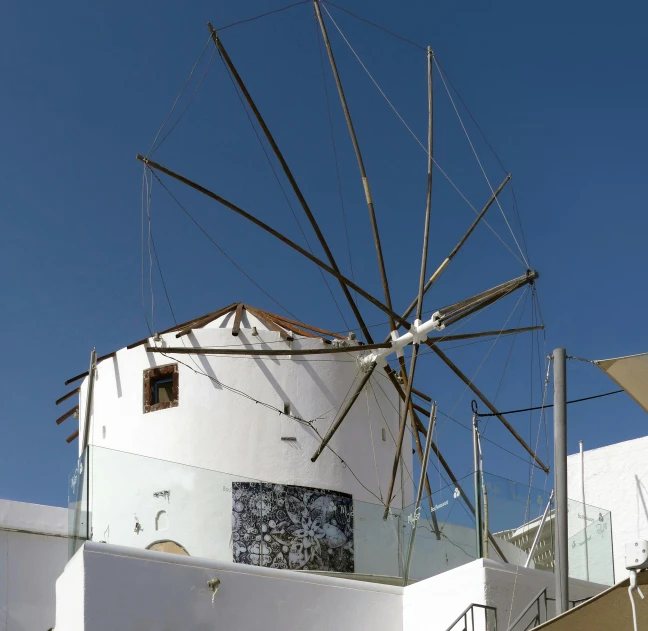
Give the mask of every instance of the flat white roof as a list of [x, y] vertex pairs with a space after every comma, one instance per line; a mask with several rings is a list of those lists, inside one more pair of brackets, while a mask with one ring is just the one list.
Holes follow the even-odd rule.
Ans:
[[49, 535], [66, 536], [68, 532], [68, 508], [50, 506], [0, 499], [0, 530], [15, 530]]

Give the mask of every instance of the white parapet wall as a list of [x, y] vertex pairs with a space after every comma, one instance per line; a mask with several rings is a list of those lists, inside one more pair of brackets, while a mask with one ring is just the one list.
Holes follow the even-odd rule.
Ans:
[[[624, 559], [625, 543], [637, 538], [648, 539], [648, 436], [584, 452], [585, 490], [585, 503], [590, 511], [585, 515], [581, 510], [579, 518], [588, 524], [588, 548], [595, 548], [598, 539], [596, 529], [599, 512], [594, 507], [605, 509], [612, 512], [612, 536], [615, 578], [617, 582], [628, 576]], [[580, 454], [568, 456], [568, 493], [570, 498], [581, 500], [581, 463]]]
[[[250, 631], [258, 629], [265, 631], [358, 631], [364, 629], [376, 631], [444, 631], [473, 602], [497, 607], [499, 628], [504, 630], [509, 617], [517, 615], [541, 589], [547, 586], [552, 597], [553, 576], [543, 571], [519, 568], [486, 560], [479, 560], [405, 588], [401, 587], [306, 573], [240, 565], [109, 545], [87, 542], [67, 566], [57, 585], [57, 610], [56, 631], [141, 631], [145, 629], [181, 629], [185, 631]], [[571, 599], [589, 597], [603, 590], [603, 586], [571, 580]]]
[[68, 509], [4, 500], [0, 500], [0, 631], [46, 631], [54, 626], [55, 618], [55, 581], [63, 571], [68, 558]]

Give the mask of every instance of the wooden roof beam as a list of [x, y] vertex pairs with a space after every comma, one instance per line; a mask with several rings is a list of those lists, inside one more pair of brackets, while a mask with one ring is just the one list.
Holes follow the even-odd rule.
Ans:
[[[69, 385], [74, 382], [89, 375], [89, 371], [85, 371], [85, 372], [67, 380], [64, 385]], [[107, 359], [115, 357], [118, 351], [114, 351], [98, 358], [97, 358], [96, 362], [97, 364]], [[142, 342], [141, 343], [147, 342], [148, 338]]]
[[80, 386], [69, 392], [60, 398], [55, 402], [55, 405], [58, 405], [72, 396], [80, 391]]
[[225, 307], [193, 321], [190, 325], [185, 327], [176, 334], [176, 339], [191, 333], [193, 329], [201, 328], [233, 310], [237, 305], [237, 303], [233, 303]]
[[242, 317], [245, 306], [242, 302], [237, 304], [235, 314], [232, 330], [231, 332], [232, 336], [237, 336], [239, 335]]
[[72, 408], [66, 412], [57, 419], [56, 420], [56, 424], [59, 425], [65, 421], [65, 420], [79, 411], [79, 405], [77, 405]]
[[372, 345], [362, 345], [345, 347], [343, 346], [334, 346], [321, 349], [299, 349], [285, 348], [281, 349], [263, 348], [235, 348], [223, 347], [219, 348], [183, 347], [146, 347], [146, 352], [155, 353], [176, 354], [216, 355], [255, 356], [288, 356], [311, 355], [320, 355], [361, 352], [377, 348], [384, 348], [389, 344], [374, 344]]

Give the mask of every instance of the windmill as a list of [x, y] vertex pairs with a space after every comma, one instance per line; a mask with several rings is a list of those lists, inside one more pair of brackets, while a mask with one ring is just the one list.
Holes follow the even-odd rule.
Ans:
[[[469, 240], [510, 181], [510, 173], [491, 194], [464, 233], [433, 273], [428, 277], [428, 243], [432, 202], [434, 159], [434, 68], [438, 67], [432, 48], [426, 48], [428, 110], [427, 159], [427, 194], [421, 234], [422, 248], [417, 295], [406, 309], [400, 313], [393, 305], [379, 228], [369, 178], [322, 11], [332, 20], [324, 2], [315, 0], [313, 6], [357, 162], [371, 227], [383, 295], [380, 299], [343, 274], [313, 212], [288, 163], [242, 76], [227, 51], [219, 33], [208, 23], [211, 40], [262, 131], [325, 255], [320, 258], [257, 216], [222, 195], [151, 158], [151, 152], [137, 156], [147, 172], [173, 197], [165, 182], [174, 180], [194, 190], [239, 216], [292, 249], [338, 283], [362, 333], [364, 343], [325, 344], [325, 347], [277, 348], [253, 344], [240, 348], [159, 344], [160, 335], [173, 333], [180, 338], [207, 326], [220, 318], [232, 318], [232, 335], [238, 335], [244, 313], [250, 315], [286, 340], [292, 339], [291, 334], [308, 337], [329, 332], [238, 302], [130, 345], [128, 349], [143, 347], [148, 356], [162, 355], [169, 358], [184, 354], [199, 357], [221, 356], [268, 357], [348, 354], [356, 357], [358, 380], [349, 384], [351, 390], [309, 458], [313, 464], [326, 452], [377, 371], [384, 373], [401, 402], [395, 442], [395, 451], [386, 495], [382, 502], [383, 519], [387, 519], [393, 502], [407, 428], [411, 427], [420, 464], [426, 471], [421, 436], [427, 437], [428, 430], [420, 415], [430, 416], [428, 408], [414, 402], [413, 393], [431, 405], [432, 397], [414, 387], [420, 346], [425, 344], [498, 419], [541, 470], [548, 472], [548, 467], [488, 398], [442, 349], [443, 342], [510, 335], [545, 328], [538, 326], [453, 334], [453, 326], [519, 290], [534, 284], [539, 275], [531, 268], [519, 276], [435, 311], [430, 318], [423, 320], [425, 297]], [[387, 315], [389, 329], [376, 340], [362, 314], [360, 298]], [[472, 514], [476, 510], [435, 442], [431, 441], [430, 447]], [[431, 484], [426, 473], [425, 482], [436, 536], [440, 534], [433, 509]], [[396, 370], [387, 362], [394, 354], [397, 360]], [[89, 424], [86, 422], [83, 442], [87, 445]], [[412, 347], [408, 366], [404, 350]], [[116, 354], [112, 353], [97, 360], [92, 366]], [[490, 543], [498, 550], [497, 544], [489, 534]], [[85, 373], [67, 382], [72, 382], [89, 374]]]

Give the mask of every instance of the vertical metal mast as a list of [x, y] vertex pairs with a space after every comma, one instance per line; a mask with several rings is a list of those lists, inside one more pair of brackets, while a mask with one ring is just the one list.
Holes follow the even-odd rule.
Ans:
[[586, 572], [586, 576], [585, 580], [589, 582], [589, 559], [587, 535], [587, 528], [588, 524], [587, 519], [587, 507], [585, 501], [585, 480], [584, 457], [583, 441], [581, 439], [579, 442], [580, 457], [581, 479], [582, 514], [583, 516], [583, 526], [585, 550], [586, 562], [585, 568]]
[[475, 509], [476, 544], [477, 558], [483, 558], [482, 513], [481, 488], [481, 467], [479, 453], [478, 414], [474, 410], [473, 419], [473, 425], [474, 479]]
[[566, 352], [564, 348], [554, 349], [553, 357], [554, 361], [554, 467], [556, 514], [556, 536], [554, 557], [555, 561], [554, 574], [555, 584], [556, 614], [559, 615], [568, 610], [569, 589], [568, 582], [568, 524], [567, 501], [567, 417], [566, 394]]

